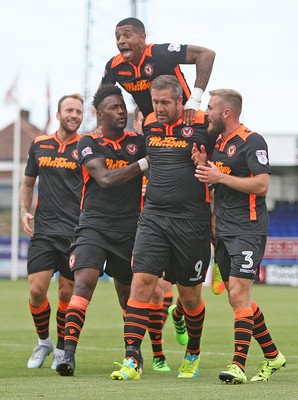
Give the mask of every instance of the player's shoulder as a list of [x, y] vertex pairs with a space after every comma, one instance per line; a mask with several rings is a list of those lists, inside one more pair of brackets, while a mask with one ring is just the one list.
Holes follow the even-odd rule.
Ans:
[[111, 69], [115, 68], [120, 65], [126, 63], [126, 61], [120, 53], [118, 54], [111, 59], [110, 60], [108, 63], [110, 65]]
[[90, 143], [94, 142], [97, 138], [98, 140], [98, 136], [95, 132], [91, 131], [93, 132], [89, 132], [83, 135], [82, 134], [78, 142], [78, 144], [81, 146]]
[[35, 138], [34, 141], [35, 144], [45, 141], [50, 141], [54, 139], [55, 134], [42, 134], [44, 135], [40, 135]]
[[136, 143], [139, 143], [144, 141], [144, 136], [145, 135], [134, 132], [125, 130], [124, 132], [125, 138], [130, 140]]
[[125, 136], [131, 137], [135, 137], [142, 136], [136, 132], [125, 130], [124, 132]]
[[198, 124], [205, 124], [206, 121], [204, 111], [203, 111], [199, 109], [196, 113], [195, 115], [195, 119], [194, 119], [193, 123]]
[[248, 141], [263, 140], [264, 140], [262, 136], [258, 133], [246, 127], [245, 125], [241, 124], [235, 132], [237, 136], [241, 138], [244, 142]]
[[154, 112], [150, 113], [145, 119], [143, 125], [144, 123], [144, 127], [150, 125], [150, 124], [158, 122], [157, 118]]

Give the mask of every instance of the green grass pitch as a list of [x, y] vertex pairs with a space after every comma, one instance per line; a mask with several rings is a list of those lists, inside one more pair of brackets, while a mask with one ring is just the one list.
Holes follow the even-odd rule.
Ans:
[[[286, 368], [274, 374], [270, 382], [254, 383], [232, 386], [220, 383], [218, 374], [231, 360], [233, 352], [233, 314], [228, 304], [226, 292], [216, 297], [211, 291], [211, 287], [205, 287], [203, 291], [206, 307], [206, 316], [201, 345], [201, 361], [198, 379], [184, 380], [177, 380], [177, 372], [184, 354], [184, 349], [175, 342], [171, 320], [167, 321], [164, 330], [164, 348], [166, 357], [172, 371], [167, 373], [154, 372], [151, 367], [152, 355], [149, 338], [146, 334], [142, 347], [144, 358], [144, 373], [139, 381], [110, 381], [109, 375], [117, 366], [112, 365], [114, 361], [121, 362], [124, 355], [123, 328], [122, 315], [117, 301], [113, 283], [100, 280], [88, 309], [85, 326], [81, 334], [76, 356], [77, 365], [74, 377], [62, 377], [50, 369], [52, 357], [47, 358], [42, 368], [35, 370], [26, 369], [26, 363], [38, 341], [28, 307], [28, 285], [26, 279], [20, 279], [15, 282], [8, 280], [0, 280], [0, 399], [28, 400], [36, 399], [91, 400], [130, 399], [197, 400], [254, 399], [259, 400], [298, 399], [298, 288], [290, 287], [255, 285], [253, 291], [254, 296], [265, 316], [267, 324], [276, 343], [287, 359]], [[249, 380], [253, 376], [262, 358], [262, 353], [253, 339], [248, 358], [246, 373]], [[55, 316], [57, 304], [57, 281], [52, 281], [49, 296], [52, 309], [51, 324], [51, 336], [55, 344], [56, 339]]]

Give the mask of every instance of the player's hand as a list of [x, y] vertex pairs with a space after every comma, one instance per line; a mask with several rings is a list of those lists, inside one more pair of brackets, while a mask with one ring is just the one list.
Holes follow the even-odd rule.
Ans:
[[31, 237], [33, 236], [33, 230], [30, 225], [30, 220], [31, 222], [34, 218], [33, 215], [27, 212], [22, 214], [22, 223], [23, 229], [26, 234]]
[[218, 183], [222, 177], [222, 173], [213, 162], [207, 161], [207, 165], [206, 166], [200, 165], [197, 166], [195, 172], [195, 177], [198, 178], [200, 182], [211, 184], [209, 183]]
[[192, 125], [195, 118], [196, 112], [194, 109], [184, 109], [183, 116], [183, 122], [187, 125]]
[[193, 122], [195, 118], [196, 113], [199, 109], [201, 105], [201, 99], [203, 94], [203, 90], [197, 87], [193, 88], [193, 89], [189, 99], [187, 101], [184, 106], [184, 123], [187, 125], [191, 125]]
[[204, 145], [201, 145], [199, 150], [196, 143], [194, 143], [192, 149], [192, 154], [191, 158], [193, 161], [195, 165], [195, 166], [202, 165], [206, 166], [207, 164], [207, 154]]

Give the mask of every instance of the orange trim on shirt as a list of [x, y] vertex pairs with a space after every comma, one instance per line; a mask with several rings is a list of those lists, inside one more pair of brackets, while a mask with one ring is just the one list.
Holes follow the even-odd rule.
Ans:
[[205, 187], [206, 195], [205, 201], [208, 203], [210, 203], [210, 193], [208, 183], [205, 183]]
[[254, 194], [250, 194], [249, 197], [249, 202], [250, 216], [250, 220], [255, 220], [257, 219], [256, 208], [256, 195]]
[[179, 65], [177, 65], [174, 69], [175, 74], [178, 80], [182, 87], [183, 91], [185, 94], [187, 98], [189, 98], [191, 94], [189, 89], [186, 83], [185, 78], [184, 78], [181, 70]]
[[[138, 65], [134, 65], [133, 63], [129, 62], [129, 64], [133, 67], [135, 74], [135, 78], [137, 78], [141, 76], [141, 67], [143, 63], [146, 56], [152, 57], [152, 48], [153, 44], [148, 44], [145, 49], [139, 62]], [[123, 63], [125, 63], [127, 62], [120, 53], [113, 58], [111, 65], [111, 68], [114, 68]]]
[[222, 151], [223, 151], [224, 147], [225, 147], [226, 143], [236, 136], [238, 136], [242, 138], [244, 142], [245, 141], [247, 140], [247, 137], [251, 136], [249, 135], [256, 133], [252, 131], [251, 131], [245, 126], [242, 123], [237, 129], [228, 136], [225, 140], [222, 137], [222, 142], [220, 145], [219, 150]]
[[158, 121], [154, 112], [150, 113], [145, 119], [144, 124], [145, 127], [147, 125]]
[[37, 137], [34, 139], [34, 143], [37, 143], [44, 140], [49, 140], [54, 138], [55, 134], [51, 134], [47, 135], [41, 135]]
[[[254, 194], [250, 194], [249, 197], [249, 204], [250, 216], [250, 220], [255, 220], [257, 219], [256, 204], [256, 200], [257, 196]], [[254, 174], [250, 174], [251, 178], [253, 175]]]

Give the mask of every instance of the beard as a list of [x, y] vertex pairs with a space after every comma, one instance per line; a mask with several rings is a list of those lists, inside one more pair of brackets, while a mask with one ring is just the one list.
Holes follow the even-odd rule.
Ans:
[[210, 127], [210, 123], [207, 129], [208, 134], [214, 137], [218, 137], [222, 132], [224, 132], [226, 127], [224, 121], [220, 119], [217, 119], [212, 121], [212, 125]]

